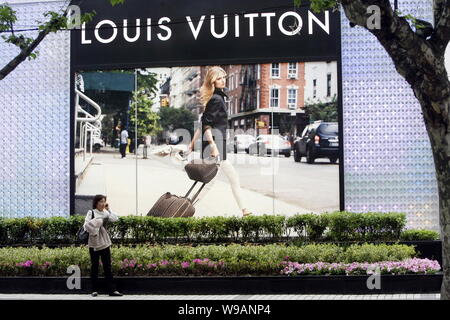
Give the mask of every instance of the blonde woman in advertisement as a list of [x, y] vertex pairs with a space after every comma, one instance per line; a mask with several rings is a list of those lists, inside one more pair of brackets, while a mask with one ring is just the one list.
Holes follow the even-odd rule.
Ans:
[[227, 159], [226, 144], [228, 116], [225, 100], [226, 95], [224, 91], [226, 83], [226, 73], [219, 65], [208, 68], [203, 84], [200, 89], [201, 98], [201, 103], [205, 106], [205, 110], [201, 116], [201, 128], [196, 131], [193, 138], [188, 147], [188, 154], [194, 149], [195, 141], [203, 134], [201, 155], [203, 159], [209, 153], [210, 158], [215, 158], [219, 157], [220, 167], [228, 178], [233, 194], [238, 206], [241, 209], [243, 216], [249, 216], [251, 213], [244, 204], [238, 175], [231, 163]]

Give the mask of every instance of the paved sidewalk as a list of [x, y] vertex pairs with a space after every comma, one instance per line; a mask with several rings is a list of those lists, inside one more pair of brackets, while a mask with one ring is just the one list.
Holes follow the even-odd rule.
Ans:
[[249, 300], [253, 301], [264, 300], [440, 300], [440, 294], [391, 294], [369, 295], [125, 295], [122, 297], [110, 297], [106, 295], [100, 295], [94, 298], [87, 294], [81, 295], [75, 295], [28, 294], [0, 294], [0, 300]]
[[[133, 155], [127, 155], [126, 159], [121, 159], [119, 155], [114, 153], [103, 153], [95, 154], [94, 159], [88, 170], [86, 175], [76, 193], [82, 195], [104, 193], [108, 196], [108, 201], [112, 210], [121, 216], [133, 214], [145, 215], [162, 194], [168, 191], [177, 195], [185, 195], [192, 183], [188, 178], [182, 163], [178, 163], [169, 157], [162, 158], [152, 155], [149, 150], [149, 160], [138, 159]], [[217, 179], [224, 174], [219, 168], [218, 177], [205, 186], [195, 206], [196, 210], [195, 217], [214, 216], [241, 216], [242, 214], [233, 196], [231, 188], [226, 179]], [[311, 211], [258, 192], [242, 188], [242, 197], [254, 215], [273, 214], [273, 210], [280, 215], [294, 215], [300, 213], [311, 213]], [[270, 158], [260, 160], [270, 163]], [[200, 184], [198, 184], [194, 191], [198, 190]], [[138, 197], [136, 204], [136, 188]], [[138, 178], [136, 183], [136, 174]]]

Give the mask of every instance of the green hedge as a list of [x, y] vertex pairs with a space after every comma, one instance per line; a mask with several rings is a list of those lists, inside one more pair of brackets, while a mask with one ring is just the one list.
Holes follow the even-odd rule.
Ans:
[[[244, 245], [233, 244], [229, 245], [217, 245], [189, 246], [173, 245], [161, 246], [139, 245], [135, 247], [121, 246], [112, 246], [112, 252], [113, 269], [116, 275], [187, 275], [216, 275], [279, 275], [283, 268], [282, 263], [288, 261], [303, 263], [313, 263], [320, 262], [337, 263], [395, 261], [401, 261], [417, 256], [414, 247], [403, 245], [379, 245], [367, 244], [345, 247], [332, 244], [311, 244], [300, 247], [277, 244], [265, 245]], [[37, 276], [67, 276], [67, 268], [72, 265], [79, 266], [84, 276], [89, 276], [90, 262], [88, 248], [84, 246], [51, 249], [33, 247], [27, 248], [0, 248], [0, 276], [32, 275]], [[197, 267], [185, 270], [180, 266], [182, 262], [189, 262]], [[152, 264], [159, 264], [158, 268], [154, 269], [147, 267]]]
[[410, 241], [431, 240], [439, 240], [441, 235], [437, 232], [429, 230], [421, 230], [423, 229], [417, 230], [413, 229], [409, 229], [402, 232], [400, 239], [400, 240], [405, 241]]
[[[120, 217], [118, 221], [109, 225], [109, 230], [114, 242], [119, 244], [157, 242], [210, 242], [214, 243], [223, 242], [252, 242], [256, 243], [266, 241], [274, 242], [290, 240], [304, 242], [337, 241], [341, 242], [352, 241], [364, 242], [369, 241], [432, 240], [436, 238], [436, 234], [429, 231], [415, 232], [411, 230], [403, 231], [406, 223], [405, 213], [363, 213], [333, 212], [319, 215], [311, 214], [297, 215], [290, 217], [266, 215], [262, 216], [238, 217], [179, 218], [167, 219], [163, 218], [131, 216]], [[4, 245], [19, 244], [71, 244], [76, 243], [76, 232], [83, 225], [84, 216], [73, 216], [69, 218], [56, 217], [43, 219], [33, 218], [0, 218], [0, 244]]]

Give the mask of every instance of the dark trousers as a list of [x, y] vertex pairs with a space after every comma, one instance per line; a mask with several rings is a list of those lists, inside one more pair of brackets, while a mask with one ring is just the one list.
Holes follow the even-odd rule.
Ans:
[[122, 156], [123, 157], [121, 158], [126, 157], [126, 150], [127, 144], [120, 144], [120, 152]]
[[108, 293], [115, 291], [115, 287], [112, 272], [110, 247], [107, 248], [102, 250], [96, 251], [95, 252], [93, 248], [89, 248], [90, 255], [91, 261], [91, 275], [92, 291], [98, 292], [99, 290], [98, 282], [99, 264], [100, 256], [103, 266], [104, 274], [106, 281]]

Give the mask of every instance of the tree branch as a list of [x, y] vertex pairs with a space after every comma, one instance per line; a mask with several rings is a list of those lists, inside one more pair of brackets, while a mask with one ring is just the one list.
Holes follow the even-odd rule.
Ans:
[[438, 55], [444, 55], [447, 46], [450, 40], [450, 0], [434, 0], [434, 25], [435, 25], [433, 33], [430, 39], [430, 43], [434, 46]]
[[[445, 68], [439, 68], [438, 66], [443, 63], [443, 58], [435, 52], [435, 47], [427, 40], [422, 38], [413, 31], [405, 18], [400, 17], [394, 12], [389, 0], [342, 0], [341, 2], [347, 17], [351, 22], [363, 27], [373, 34], [385, 49], [392, 59], [397, 70], [408, 82], [412, 86], [424, 81], [426, 77], [433, 79], [441, 78], [445, 72]], [[368, 29], [366, 23], [370, 14], [367, 14], [367, 8], [372, 5], [377, 5], [381, 10], [381, 29]], [[441, 88], [442, 83], [434, 83], [430, 80], [428, 84], [430, 91], [433, 88]]]
[[27, 58], [42, 41], [48, 34], [50, 32], [50, 28], [45, 28], [45, 29], [41, 31], [36, 39], [27, 47], [21, 50], [21, 52], [3, 68], [0, 71], [0, 81], [2, 80], [10, 73], [21, 63]]

